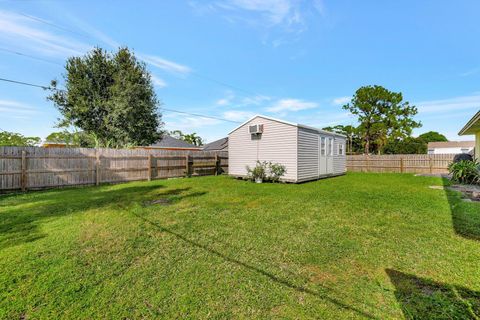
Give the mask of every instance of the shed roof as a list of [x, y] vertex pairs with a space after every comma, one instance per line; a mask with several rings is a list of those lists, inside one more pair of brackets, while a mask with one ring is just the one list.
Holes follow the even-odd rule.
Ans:
[[428, 148], [471, 148], [475, 147], [475, 141], [447, 141], [445, 142], [429, 142], [428, 144]]
[[461, 130], [459, 133], [459, 135], [471, 135], [475, 134], [480, 131], [480, 111], [478, 111], [469, 121]]
[[205, 151], [216, 150], [222, 150], [227, 148], [228, 146], [228, 137], [225, 137], [207, 144], [203, 146], [203, 150]]
[[235, 128], [228, 133], [230, 134], [242, 127], [249, 122], [258, 117], [273, 121], [274, 121], [288, 125], [294, 126], [296, 127], [308, 129], [316, 131], [320, 133], [337, 136], [346, 138], [345, 137], [345, 135], [340, 134], [324, 130], [309, 126], [301, 124], [291, 122], [274, 118], [262, 115], [256, 115], [251, 118]]

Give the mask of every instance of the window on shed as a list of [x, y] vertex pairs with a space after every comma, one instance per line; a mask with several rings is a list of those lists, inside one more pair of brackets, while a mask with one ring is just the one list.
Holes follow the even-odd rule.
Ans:
[[326, 152], [326, 139], [325, 137], [321, 137], [321, 155], [324, 156], [325, 156]]
[[328, 138], [328, 154], [329, 156], [333, 155], [333, 140], [332, 138]]
[[338, 153], [339, 155], [343, 155], [344, 153], [344, 147], [343, 143], [339, 143], [338, 146]]

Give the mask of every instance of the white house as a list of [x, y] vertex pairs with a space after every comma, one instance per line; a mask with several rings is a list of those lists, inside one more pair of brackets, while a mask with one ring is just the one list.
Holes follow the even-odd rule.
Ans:
[[474, 149], [475, 145], [475, 141], [448, 141], [446, 142], [432, 142], [428, 143], [428, 154], [449, 154], [470, 153]]
[[246, 166], [254, 167], [257, 161], [269, 161], [284, 165], [287, 171], [281, 180], [294, 183], [308, 181], [330, 176], [341, 175], [346, 172], [346, 157], [345, 152], [346, 140], [345, 136], [311, 127], [259, 115], [245, 122], [230, 132], [228, 139], [229, 165], [229, 174], [236, 177], [247, 177]]
[[480, 111], [478, 111], [469, 121], [462, 129], [459, 133], [459, 135], [475, 135], [476, 142], [474, 143], [476, 144], [475, 149], [475, 157], [476, 159], [480, 159]]

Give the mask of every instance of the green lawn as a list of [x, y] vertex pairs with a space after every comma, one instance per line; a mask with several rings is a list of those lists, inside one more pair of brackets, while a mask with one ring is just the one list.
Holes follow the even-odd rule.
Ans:
[[211, 318], [311, 318], [334, 319], [359, 318], [475, 319], [480, 313], [480, 204], [463, 202], [458, 194], [428, 187], [444, 183], [439, 178], [397, 174], [353, 174], [302, 184], [255, 184], [223, 176], [168, 180], [57, 190], [0, 196], [0, 319], [66, 319]]

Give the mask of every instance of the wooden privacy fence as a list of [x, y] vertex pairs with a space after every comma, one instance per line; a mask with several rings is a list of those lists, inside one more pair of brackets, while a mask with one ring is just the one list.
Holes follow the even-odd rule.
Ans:
[[409, 173], [420, 173], [439, 174], [448, 173], [448, 166], [453, 160], [455, 154], [443, 154], [425, 155], [410, 154], [406, 155], [372, 155], [368, 156], [364, 155], [347, 155], [347, 170], [355, 172], [386, 172]]
[[38, 189], [78, 185], [97, 185], [101, 183], [113, 183], [131, 181], [202, 175], [215, 175], [228, 171], [228, 158], [226, 152], [190, 151], [151, 150], [137, 149], [105, 149], [71, 148], [12, 147], [0, 147], [0, 191]]

